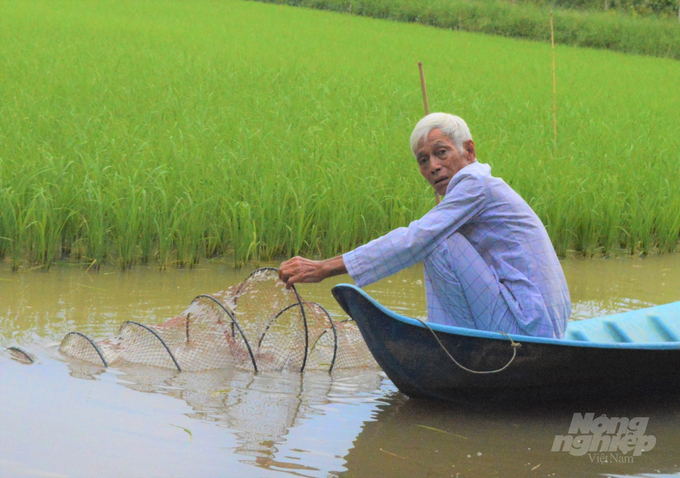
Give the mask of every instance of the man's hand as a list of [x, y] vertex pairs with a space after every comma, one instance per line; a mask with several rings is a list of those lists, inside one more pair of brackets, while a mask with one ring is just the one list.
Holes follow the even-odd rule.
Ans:
[[316, 261], [300, 257], [295, 257], [287, 261], [283, 262], [279, 268], [279, 276], [289, 290], [295, 283], [317, 283], [329, 277], [345, 273], [348, 273], [341, 255], [334, 258], [322, 261]]

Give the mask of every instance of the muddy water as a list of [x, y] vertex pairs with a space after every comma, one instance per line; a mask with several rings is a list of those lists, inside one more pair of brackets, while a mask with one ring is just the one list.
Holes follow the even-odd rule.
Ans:
[[[173, 270], [163, 273], [141, 267], [125, 274], [111, 269], [89, 274], [78, 268], [63, 266], [49, 272], [0, 270], [0, 346], [20, 345], [39, 358], [36, 365], [24, 365], [5, 354], [0, 355], [0, 477], [29, 476], [178, 477], [249, 476], [511, 476], [655, 476], [680, 474], [680, 406], [674, 398], [661, 397], [642, 400], [602, 397], [601, 402], [525, 408], [518, 404], [487, 406], [483, 404], [444, 404], [406, 399], [380, 371], [342, 372], [331, 377], [323, 373], [256, 375], [226, 370], [200, 373], [184, 373], [133, 366], [104, 369], [63, 359], [53, 347], [68, 331], [79, 330], [98, 339], [115, 333], [122, 321], [158, 322], [183, 310], [195, 295], [221, 290], [242, 280], [250, 270], [235, 271], [227, 265], [211, 263], [194, 270]], [[575, 320], [680, 300], [680, 255], [666, 257], [569, 260], [563, 263], [572, 295]], [[649, 417], [645, 434], [656, 438], [654, 447], [640, 456], [610, 455], [576, 455], [550, 451], [556, 435], [567, 435], [574, 412], [617, 417]], [[424, 316], [422, 271], [414, 267], [366, 289], [383, 304], [406, 315]], [[329, 291], [332, 284], [349, 280], [345, 277], [325, 284], [300, 286], [302, 297], [322, 303], [338, 318], [342, 316]]]

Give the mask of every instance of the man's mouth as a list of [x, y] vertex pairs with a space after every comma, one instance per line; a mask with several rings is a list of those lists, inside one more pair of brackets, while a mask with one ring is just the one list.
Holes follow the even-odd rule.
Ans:
[[435, 185], [442, 182], [443, 181], [447, 180], [449, 178], [445, 177], [444, 177], [437, 179], [434, 183]]

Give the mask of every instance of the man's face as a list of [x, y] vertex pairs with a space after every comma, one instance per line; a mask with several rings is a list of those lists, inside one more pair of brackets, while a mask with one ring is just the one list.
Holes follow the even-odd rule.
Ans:
[[475, 161], [475, 149], [472, 139], [463, 143], [464, 151], [461, 153], [451, 140], [438, 129], [434, 129], [428, 135], [425, 141], [421, 141], [416, 152], [416, 158], [419, 166], [420, 172], [440, 196], [444, 195], [451, 179], [461, 169]]

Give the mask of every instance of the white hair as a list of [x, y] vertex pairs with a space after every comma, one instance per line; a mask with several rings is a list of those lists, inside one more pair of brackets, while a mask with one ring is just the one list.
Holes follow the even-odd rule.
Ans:
[[460, 117], [445, 113], [431, 113], [420, 120], [415, 127], [410, 138], [410, 145], [412, 153], [415, 155], [418, 147], [421, 141], [425, 141], [428, 135], [432, 130], [437, 129], [441, 130], [444, 135], [448, 137], [461, 152], [464, 152], [463, 144], [467, 141], [473, 139], [466, 122]]

